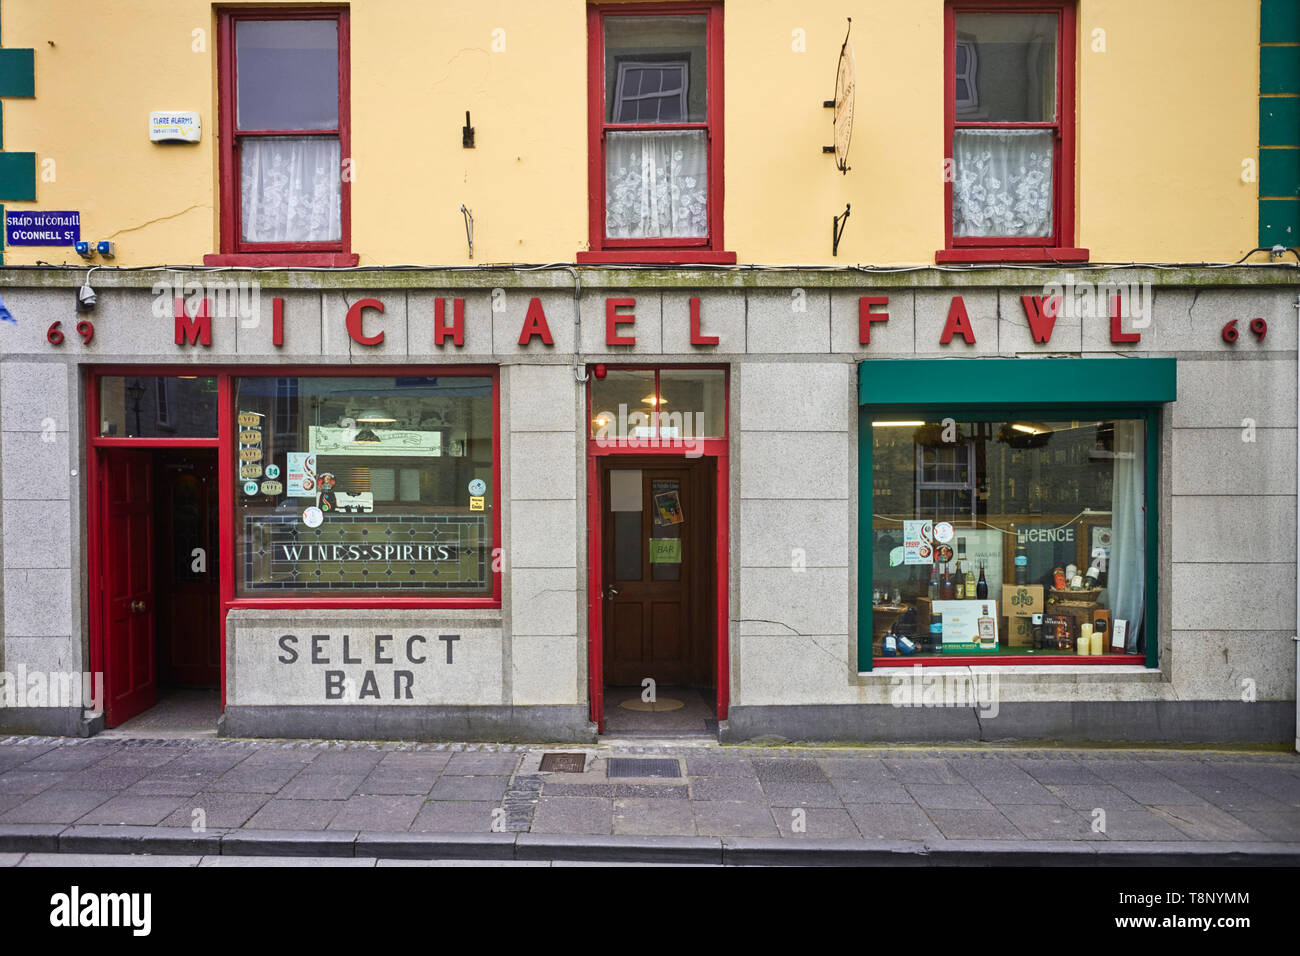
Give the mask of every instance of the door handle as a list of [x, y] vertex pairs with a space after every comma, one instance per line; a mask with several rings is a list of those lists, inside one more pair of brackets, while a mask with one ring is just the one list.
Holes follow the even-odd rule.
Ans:
[[606, 594], [607, 598], [612, 599], [619, 594], [619, 590], [611, 585], [606, 587]]
[[136, 600], [131, 603], [130, 608], [133, 613], [142, 613], [145, 609], [145, 602], [141, 600]]

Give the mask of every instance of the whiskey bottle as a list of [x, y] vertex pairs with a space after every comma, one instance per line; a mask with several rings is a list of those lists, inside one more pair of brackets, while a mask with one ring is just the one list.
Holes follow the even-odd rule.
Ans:
[[961, 600], [966, 597], [965, 584], [965, 578], [962, 569], [962, 563], [958, 559], [956, 570], [954, 585], [954, 600]]
[[941, 600], [952, 600], [954, 596], [954, 587], [950, 577], [948, 568], [945, 562], [942, 581], [939, 588]]
[[1023, 532], [1017, 532], [1017, 540], [1014, 555], [1014, 584], [1019, 585], [1027, 584], [1027, 559], [1026, 540]]
[[980, 649], [993, 649], [997, 646], [996, 625], [988, 610], [988, 604], [982, 606], [981, 616], [977, 620]]

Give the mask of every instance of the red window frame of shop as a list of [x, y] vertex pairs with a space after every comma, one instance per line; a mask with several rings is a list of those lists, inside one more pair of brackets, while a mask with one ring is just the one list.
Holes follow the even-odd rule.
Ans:
[[[342, 162], [350, 158], [350, 42], [348, 9], [332, 8], [245, 9], [218, 10], [218, 69], [220, 254], [204, 255], [204, 265], [343, 267], [358, 265], [359, 256], [351, 252], [350, 211], [350, 181], [340, 173], [340, 201], [341, 233], [339, 241], [325, 242], [253, 243], [242, 241], [239, 147], [245, 138], [260, 136], [307, 136], [338, 137]], [[235, 46], [235, 28], [238, 21], [329, 20], [336, 22], [338, 33], [338, 128], [319, 130], [237, 130], [237, 62]]]
[[[1090, 251], [1073, 246], [1075, 233], [1075, 169], [1077, 13], [1074, 0], [946, 0], [944, 11], [944, 128], [945, 167], [953, 159], [955, 135], [959, 129], [1054, 129], [1052, 236], [1046, 237], [953, 237], [953, 184], [951, 176], [944, 176], [945, 248], [936, 252], [936, 263], [1023, 262], [1086, 262]], [[959, 122], [956, 117], [955, 74], [956, 17], [958, 13], [1051, 13], [1057, 16], [1056, 119], [1050, 122]]]
[[[592, 4], [588, 8], [588, 140], [589, 250], [576, 253], [576, 262], [586, 264], [617, 263], [682, 264], [736, 264], [736, 253], [724, 251], [723, 236], [724, 184], [723, 179], [723, 4], [718, 2], [682, 3], [621, 3], [613, 6]], [[704, 237], [676, 238], [617, 239], [606, 238], [605, 193], [606, 133], [647, 128], [658, 130], [705, 130], [707, 145], [708, 234]], [[633, 124], [607, 122], [604, 58], [604, 25], [606, 17], [696, 15], [706, 15], [706, 59], [707, 97], [706, 118], [703, 123]]]
[[[659, 439], [657, 421], [654, 438], [638, 438], [635, 446], [625, 437], [601, 440], [592, 435], [591, 379], [584, 395], [587, 471], [587, 512], [588, 592], [587, 596], [589, 713], [600, 734], [605, 732], [603, 655], [605, 646], [602, 598], [604, 592], [603, 569], [603, 515], [598, 460], [606, 456], [646, 456], [683, 457], [683, 449], [670, 439]], [[715, 627], [716, 720], [726, 720], [729, 708], [730, 536], [730, 366], [722, 364], [612, 364], [605, 367], [612, 371], [653, 371], [656, 400], [660, 394], [661, 371], [724, 371], [724, 412], [722, 437], [697, 439], [701, 456], [716, 459], [715, 520]]]
[[[501, 548], [501, 467], [500, 378], [498, 366], [465, 365], [445, 366], [365, 366], [351, 367], [295, 365], [251, 366], [104, 365], [89, 367], [86, 378], [86, 479], [89, 542], [87, 568], [89, 581], [103, 580], [103, 559], [99, 547], [103, 516], [98, 512], [99, 448], [216, 448], [218, 453], [218, 556], [221, 634], [225, 633], [227, 614], [232, 609], [290, 610], [298, 609], [384, 610], [389, 609], [501, 609], [502, 575], [496, 556]], [[436, 375], [440, 377], [489, 377], [492, 382], [492, 512], [491, 597], [377, 597], [373, 598], [277, 597], [235, 597], [237, 562], [235, 535], [235, 469], [236, 461], [234, 379], [252, 377], [367, 377], [388, 375]], [[98, 435], [100, 378], [115, 376], [175, 376], [197, 374], [218, 379], [217, 437], [146, 438], [102, 436]], [[92, 669], [104, 669], [103, 627], [97, 610], [90, 614], [89, 631]], [[221, 640], [222, 708], [225, 704], [226, 643]]]

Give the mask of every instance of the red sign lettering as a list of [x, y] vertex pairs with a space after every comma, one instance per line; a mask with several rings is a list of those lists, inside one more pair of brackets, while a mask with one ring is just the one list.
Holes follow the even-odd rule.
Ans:
[[633, 324], [636, 317], [632, 314], [623, 314], [616, 311], [621, 308], [632, 309], [635, 305], [635, 298], [606, 298], [606, 344], [611, 346], [618, 345], [635, 345], [635, 335], [622, 336], [618, 334], [617, 326], [623, 324]]
[[187, 317], [184, 299], [178, 297], [174, 299], [175, 321], [174, 341], [176, 345], [191, 345], [200, 344], [205, 347], [211, 345], [211, 324], [208, 299], [202, 299], [193, 318]]
[[464, 300], [460, 298], [453, 299], [453, 321], [451, 326], [445, 326], [445, 300], [439, 296], [435, 301], [434, 345], [441, 348], [446, 337], [451, 334], [454, 347], [462, 347], [464, 343]]
[[860, 344], [867, 345], [871, 342], [870, 327], [873, 322], [887, 322], [890, 315], [886, 312], [875, 313], [870, 310], [875, 306], [887, 306], [889, 300], [887, 296], [865, 296], [859, 298], [859, 314]]
[[1022, 302], [1033, 338], [1036, 343], [1050, 343], [1056, 319], [1059, 315], [1062, 300], [1060, 296], [1045, 297], [1041, 296], [1022, 296]]
[[384, 307], [381, 301], [371, 298], [360, 300], [350, 307], [346, 316], [346, 328], [349, 335], [354, 341], [363, 346], [376, 346], [383, 342], [385, 334], [382, 330], [378, 332], [373, 336], [365, 336], [362, 327], [362, 314], [364, 309], [371, 308], [383, 314]]
[[974, 332], [962, 296], [955, 296], [952, 301], [948, 315], [940, 340], [940, 344], [949, 344], [955, 334], [960, 334], [968, 344], [972, 345], [976, 343]]
[[701, 305], [699, 297], [693, 297], [689, 299], [690, 315], [690, 343], [694, 346], [716, 346], [719, 342], [719, 338], [715, 336], [705, 336], [701, 334]]
[[532, 297], [530, 302], [518, 342], [522, 346], [529, 346], [534, 335], [540, 335], [544, 345], [553, 346], [554, 342], [546, 319], [540, 297]]

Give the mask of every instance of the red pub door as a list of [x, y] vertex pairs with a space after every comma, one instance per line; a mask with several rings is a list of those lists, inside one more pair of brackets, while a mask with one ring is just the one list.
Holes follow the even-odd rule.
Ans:
[[154, 705], [157, 696], [156, 665], [154, 653], [155, 610], [153, 513], [153, 455], [148, 451], [117, 449], [104, 450], [101, 493], [102, 563], [100, 580], [104, 643], [106, 722], [109, 727], [118, 725]]

